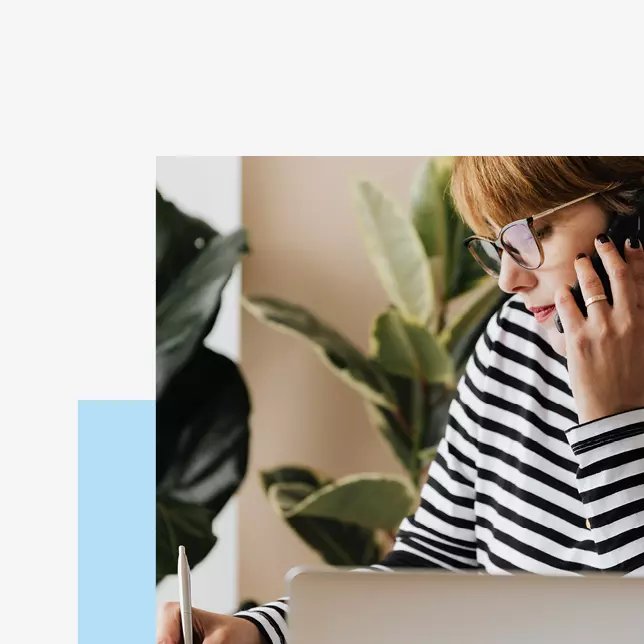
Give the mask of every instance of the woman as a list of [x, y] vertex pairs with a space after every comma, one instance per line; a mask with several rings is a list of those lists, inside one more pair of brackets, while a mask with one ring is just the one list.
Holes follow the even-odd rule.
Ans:
[[[377, 568], [416, 567], [484, 570], [497, 575], [519, 570], [542, 574], [581, 574], [588, 571], [614, 571], [624, 575], [644, 574], [644, 379], [644, 251], [636, 238], [626, 244], [624, 260], [606, 234], [614, 214], [633, 216], [637, 188], [644, 188], [644, 157], [457, 157], [450, 188], [458, 211], [479, 237], [469, 240], [468, 247], [489, 273], [498, 277], [500, 288], [512, 296], [493, 317], [478, 342], [450, 409], [449, 424], [422, 492], [419, 510], [401, 524], [394, 549]], [[210, 642], [250, 643], [287, 641], [287, 603], [284, 599], [232, 617], [195, 610], [195, 629]], [[158, 640], [168, 644], [179, 643], [178, 607], [169, 603], [159, 615]], [[596, 249], [610, 277], [613, 300], [611, 307], [589, 258]], [[578, 308], [568, 287], [579, 280], [587, 307], [587, 319]], [[555, 326], [555, 312], [560, 316], [563, 334]]]

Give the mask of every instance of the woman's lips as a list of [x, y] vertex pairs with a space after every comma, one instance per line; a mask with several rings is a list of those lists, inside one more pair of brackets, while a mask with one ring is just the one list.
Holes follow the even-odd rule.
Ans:
[[556, 308], [553, 304], [552, 306], [533, 311], [533, 313], [537, 322], [542, 323], [549, 318], [552, 313], [555, 312]]

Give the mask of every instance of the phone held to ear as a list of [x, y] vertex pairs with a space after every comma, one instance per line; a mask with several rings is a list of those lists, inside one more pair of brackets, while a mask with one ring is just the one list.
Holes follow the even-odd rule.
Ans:
[[[613, 222], [606, 234], [613, 242], [623, 259], [625, 254], [624, 249], [626, 240], [630, 237], [637, 237], [644, 244], [644, 231], [640, 225], [644, 219], [644, 190], [640, 190], [637, 195], [635, 201], [635, 212], [631, 215], [615, 215]], [[607, 274], [599, 255], [596, 250], [590, 259], [603, 285], [608, 303], [612, 306], [613, 300], [610, 285], [610, 279]], [[587, 310], [578, 280], [571, 290], [575, 300], [583, 315], [587, 318]], [[565, 333], [558, 312], [554, 316], [555, 325], [560, 333]]]

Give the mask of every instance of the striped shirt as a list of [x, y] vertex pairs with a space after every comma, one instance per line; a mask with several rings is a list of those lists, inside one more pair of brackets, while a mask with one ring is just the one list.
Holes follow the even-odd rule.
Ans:
[[[513, 295], [491, 319], [475, 347], [450, 408], [448, 424], [414, 515], [402, 521], [393, 549], [376, 568], [387, 570], [402, 567], [425, 567], [507, 574], [517, 571], [548, 575], [580, 575], [586, 572], [611, 571], [626, 575], [644, 575], [644, 407], [579, 425], [565, 359], [550, 347], [543, 329], [517, 296]], [[287, 597], [278, 601], [235, 615], [252, 621], [271, 644], [288, 642]]]

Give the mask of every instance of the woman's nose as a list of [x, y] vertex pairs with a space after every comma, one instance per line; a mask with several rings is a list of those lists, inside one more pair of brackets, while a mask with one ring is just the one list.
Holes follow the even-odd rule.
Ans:
[[519, 265], [511, 256], [508, 252], [503, 252], [501, 256], [501, 265], [498, 283], [500, 289], [509, 294], [518, 293], [532, 288], [536, 283], [536, 278], [535, 271], [529, 270]]

